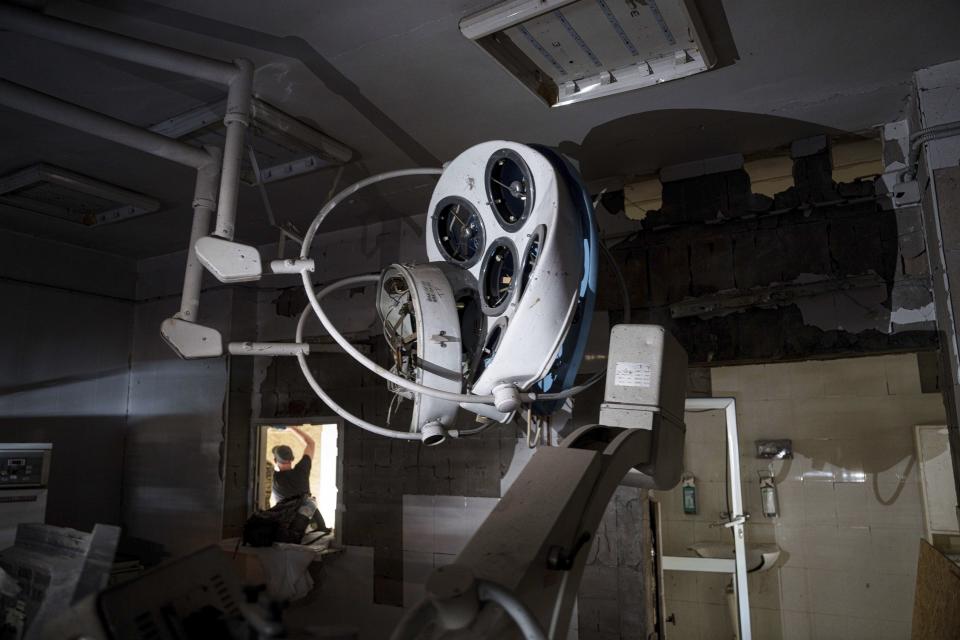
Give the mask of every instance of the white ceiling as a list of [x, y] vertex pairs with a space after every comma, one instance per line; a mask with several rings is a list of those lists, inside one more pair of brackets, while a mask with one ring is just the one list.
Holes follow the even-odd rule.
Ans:
[[[903, 0], [856, 0], [789, 3], [749, 0], [701, 1], [726, 64], [711, 72], [637, 91], [555, 109], [548, 108], [457, 30], [460, 18], [489, 4], [488, 0], [369, 0], [354, 2], [287, 0], [273, 3], [256, 0], [118, 0], [103, 2], [68, 0], [49, 3], [50, 14], [218, 58], [249, 57], [258, 67], [254, 89], [260, 96], [353, 147], [360, 159], [345, 171], [339, 186], [371, 172], [440, 163], [476, 142], [498, 138], [557, 145], [580, 161], [583, 174], [592, 180], [642, 174], [667, 164], [733, 152], [750, 153], [822, 131], [859, 131], [899, 117], [908, 98], [913, 70], [960, 57], [960, 4], [952, 0], [926, 0], [921, 11], [909, 12]], [[182, 249], [189, 234], [192, 171], [20, 113], [0, 109], [0, 175], [41, 160], [157, 197], [165, 204], [159, 213], [107, 226], [87, 228], [0, 208], [0, 226], [141, 258]], [[0, 76], [146, 127], [223, 95], [218, 87], [7, 32], [0, 32]], [[333, 227], [421, 212], [428, 199], [431, 182], [411, 179], [372, 192], [331, 217]], [[276, 215], [305, 227], [333, 185], [335, 170], [329, 169], [267, 186]], [[238, 239], [259, 243], [273, 238], [255, 190], [242, 187]]]

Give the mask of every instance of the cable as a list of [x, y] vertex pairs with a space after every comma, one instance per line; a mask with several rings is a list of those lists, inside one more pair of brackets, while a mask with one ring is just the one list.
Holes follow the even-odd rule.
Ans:
[[498, 584], [485, 580], [476, 580], [479, 599], [486, 602], [492, 602], [498, 605], [510, 616], [521, 632], [525, 640], [548, 640], [536, 619], [522, 601], [517, 598], [514, 594]]
[[[499, 606], [513, 621], [521, 633], [524, 640], [548, 640], [536, 619], [523, 602], [507, 589], [493, 582], [476, 579], [477, 595], [481, 603], [493, 603]], [[437, 619], [437, 609], [430, 597], [425, 597], [404, 614], [390, 636], [390, 640], [407, 640], [418, 638], [429, 622]]]
[[598, 242], [602, 253], [609, 262], [616, 276], [621, 292], [623, 307], [623, 324], [629, 324], [631, 317], [631, 304], [628, 286], [621, 270], [610, 250], [604, 242]]
[[[376, 434], [396, 439], [415, 440], [421, 440], [420, 433], [402, 431], [381, 427], [368, 422], [348, 412], [333, 400], [322, 388], [316, 380], [310, 370], [304, 355], [300, 353], [296, 356], [302, 372], [308, 383], [325, 404], [341, 417], [359, 427]], [[379, 281], [379, 275], [362, 275], [343, 279], [322, 289], [318, 295], [321, 298], [336, 290], [349, 286], [361, 284], [369, 284], [373, 281]], [[305, 323], [310, 308], [308, 304], [300, 315], [296, 330], [296, 343], [302, 343]]]
[[420, 633], [426, 626], [429, 622], [436, 618], [436, 609], [431, 600], [427, 598], [423, 598], [413, 607], [405, 612], [390, 636], [390, 640], [412, 640], [419, 637]]

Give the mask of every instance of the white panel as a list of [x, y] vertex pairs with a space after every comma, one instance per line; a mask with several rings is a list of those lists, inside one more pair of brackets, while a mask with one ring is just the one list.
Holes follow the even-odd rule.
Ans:
[[928, 535], [934, 533], [947, 533], [960, 534], [956, 510], [957, 500], [954, 481], [954, 475], [946, 426], [917, 426], [916, 431], [917, 451], [922, 482], [923, 500], [927, 531]]

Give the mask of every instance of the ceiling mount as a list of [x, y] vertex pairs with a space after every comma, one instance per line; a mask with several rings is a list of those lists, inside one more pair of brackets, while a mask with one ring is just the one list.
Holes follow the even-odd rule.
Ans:
[[688, 0], [630, 0], [626, 2], [610, 0], [507, 0], [460, 21], [461, 32], [481, 46], [522, 83], [552, 106], [559, 106], [640, 88], [710, 70], [716, 61], [694, 1]]
[[[304, 174], [323, 168], [342, 165], [350, 161], [354, 155], [351, 149], [333, 138], [261, 99], [253, 97], [251, 107], [252, 120], [250, 126], [253, 133], [246, 142], [252, 146], [260, 165], [260, 183], [268, 183]], [[152, 132], [201, 146], [223, 146], [224, 127], [222, 114], [226, 107], [226, 99], [197, 107], [150, 127]], [[243, 159], [241, 169], [241, 180], [251, 186], [257, 184], [256, 174], [248, 159]]]
[[158, 211], [161, 204], [155, 199], [139, 193], [61, 168], [43, 163], [0, 177], [0, 204], [23, 210], [57, 218], [81, 225], [92, 227], [115, 222]]

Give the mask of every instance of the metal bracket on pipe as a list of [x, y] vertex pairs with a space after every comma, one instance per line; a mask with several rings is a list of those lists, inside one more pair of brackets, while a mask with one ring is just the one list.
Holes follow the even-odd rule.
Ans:
[[211, 272], [220, 282], [227, 283], [258, 281], [262, 275], [262, 267], [259, 252], [255, 247], [212, 236], [206, 236], [198, 240], [194, 247], [197, 257], [207, 270]]
[[313, 259], [281, 259], [271, 261], [268, 266], [269, 272], [273, 274], [299, 274], [305, 271], [313, 273], [315, 270], [315, 264]]
[[161, 335], [167, 344], [183, 359], [189, 359], [218, 357], [223, 354], [223, 347], [221, 334], [215, 329], [174, 317], [163, 320], [161, 327]]
[[232, 342], [228, 344], [228, 352], [232, 355], [277, 356], [285, 356], [310, 355], [310, 345], [306, 343], [277, 343], [255, 342]]

